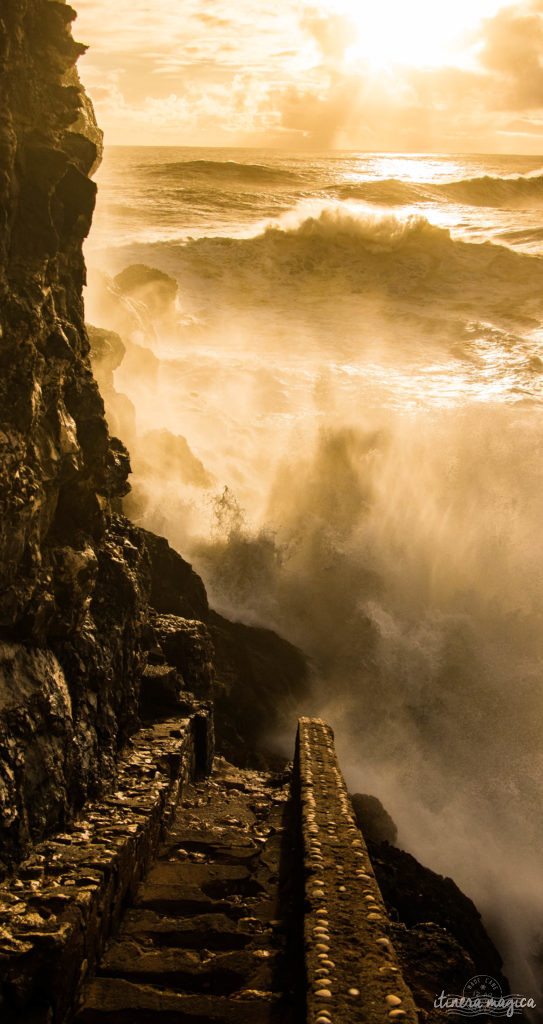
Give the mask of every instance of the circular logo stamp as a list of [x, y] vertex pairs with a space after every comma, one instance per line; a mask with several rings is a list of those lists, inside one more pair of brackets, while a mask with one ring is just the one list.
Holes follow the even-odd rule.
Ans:
[[463, 995], [471, 999], [477, 998], [496, 999], [503, 995], [499, 984], [493, 977], [486, 975], [477, 975], [470, 979], [464, 987]]

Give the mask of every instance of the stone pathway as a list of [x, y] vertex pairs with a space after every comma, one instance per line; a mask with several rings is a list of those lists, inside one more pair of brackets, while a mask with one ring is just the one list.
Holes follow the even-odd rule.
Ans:
[[290, 789], [292, 775], [242, 771], [217, 758], [210, 780], [186, 788], [174, 822], [158, 858], [126, 914], [119, 935], [111, 941], [76, 1019], [77, 1024], [156, 1024], [298, 1024], [305, 1019], [305, 986], [303, 962], [303, 916], [301, 904], [300, 851], [295, 849], [297, 831]]

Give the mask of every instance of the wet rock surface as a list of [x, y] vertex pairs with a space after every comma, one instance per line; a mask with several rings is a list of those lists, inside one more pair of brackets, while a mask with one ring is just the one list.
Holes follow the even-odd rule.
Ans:
[[249, 1021], [299, 1024], [305, 1017], [300, 935], [301, 910], [296, 841], [295, 805], [292, 799], [290, 771], [282, 774], [241, 771], [219, 758], [209, 780], [186, 791], [159, 855], [125, 917], [118, 937], [111, 942], [77, 1017], [78, 1024], [203, 1021], [242, 1024]]
[[475, 975], [490, 975], [499, 985], [504, 995], [510, 992], [509, 984], [502, 972], [502, 959], [486, 932], [477, 909], [471, 900], [464, 895], [452, 879], [444, 877], [423, 866], [411, 855], [384, 842], [378, 843], [368, 840], [368, 848], [386, 907], [391, 918], [395, 945], [407, 979], [418, 1002], [422, 1020], [438, 1023], [443, 1020], [443, 1011], [434, 1008], [434, 999], [442, 993], [461, 994], [466, 983]]
[[370, 795], [356, 793], [351, 796], [351, 801], [357, 825], [363, 833], [367, 840], [376, 843], [386, 842], [392, 844], [396, 843], [398, 831], [394, 822], [378, 798]]
[[0, 17], [0, 354], [0, 637], [3, 643], [0, 692], [0, 874], [17, 863], [45, 833], [66, 823], [77, 809], [113, 777], [117, 752], [137, 725], [137, 706], [150, 575], [146, 544], [129, 522], [116, 514], [128, 486], [129, 458], [122, 443], [108, 434], [102, 399], [89, 363], [89, 345], [83, 317], [82, 289], [86, 276], [81, 246], [91, 224], [96, 188], [89, 176], [100, 158], [101, 136], [74, 66], [85, 47], [73, 40], [70, 27], [76, 13], [69, 5], [38, 0], [4, 0]]

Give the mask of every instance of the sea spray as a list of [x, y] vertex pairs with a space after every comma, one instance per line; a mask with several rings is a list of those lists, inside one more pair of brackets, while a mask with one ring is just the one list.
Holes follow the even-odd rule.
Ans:
[[536, 983], [537, 919], [543, 908], [538, 900], [539, 852], [543, 838], [539, 812], [543, 763], [539, 725], [543, 713], [541, 621], [543, 562], [536, 538], [543, 509], [543, 476], [538, 455], [543, 424], [525, 426], [526, 414], [489, 407], [392, 420], [385, 429], [363, 432], [345, 428], [321, 433], [299, 459], [288, 456], [271, 491], [265, 529], [251, 535], [236, 522], [226, 539], [196, 550], [195, 557], [207, 580], [212, 601], [222, 609], [252, 622], [267, 621], [309, 653], [316, 676], [315, 709], [334, 725], [352, 789], [370, 790], [381, 797], [400, 827], [400, 842], [436, 869], [455, 878], [477, 902], [513, 968], [515, 978], [531, 991]]
[[[165, 533], [203, 572], [213, 604], [231, 616], [276, 628], [310, 655], [314, 680], [310, 711], [331, 719], [350, 787], [379, 795], [399, 825], [399, 841], [423, 861], [454, 878], [476, 902], [504, 955], [514, 987], [537, 997], [543, 907], [538, 884], [542, 796], [541, 695], [543, 564], [538, 537], [543, 509], [541, 307], [543, 261], [506, 246], [468, 244], [466, 238], [518, 231], [539, 247], [537, 216], [504, 208], [537, 202], [538, 168], [523, 158], [457, 161], [452, 196], [450, 160], [418, 160], [417, 172], [399, 179], [391, 158], [364, 156], [295, 160], [254, 155], [247, 171], [202, 165], [191, 152], [192, 171], [172, 156], [160, 187], [173, 190], [162, 212], [171, 230], [169, 243], [133, 244], [107, 257], [116, 267], [143, 260], [174, 274], [181, 286], [179, 310], [158, 328], [124, 325], [137, 342], [151, 347], [161, 363], [156, 378], [121, 363], [115, 385], [135, 402], [137, 425], [129, 441], [136, 471], [129, 509], [138, 520]], [[398, 180], [413, 209], [380, 215], [378, 199]], [[184, 173], [191, 175], [192, 204], [201, 199], [189, 225], [174, 197]], [[229, 221], [216, 211], [217, 180], [228, 184]], [[262, 167], [297, 175], [274, 183], [254, 185]], [[371, 188], [375, 199], [339, 200], [339, 188]], [[143, 158], [139, 174], [147, 189], [155, 172]], [[151, 211], [140, 209], [141, 226], [156, 230]]]

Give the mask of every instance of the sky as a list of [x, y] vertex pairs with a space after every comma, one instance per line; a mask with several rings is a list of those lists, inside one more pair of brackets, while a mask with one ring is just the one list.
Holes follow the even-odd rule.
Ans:
[[90, 48], [79, 64], [80, 75], [95, 105], [108, 144], [279, 147], [291, 150], [361, 149], [366, 151], [540, 153], [543, 146], [543, 0], [511, 5], [500, 0], [234, 0], [75, 0], [78, 15], [73, 34]]

